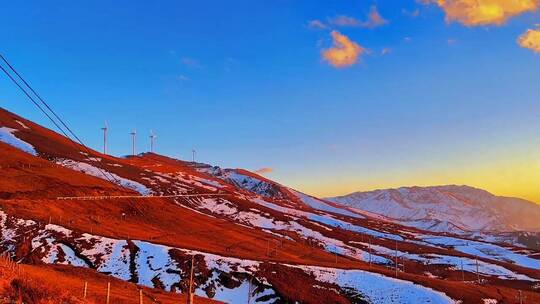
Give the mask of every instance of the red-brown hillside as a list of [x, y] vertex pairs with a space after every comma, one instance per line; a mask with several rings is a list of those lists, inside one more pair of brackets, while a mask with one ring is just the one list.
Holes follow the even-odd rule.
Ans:
[[[393, 299], [403, 303], [450, 303], [459, 299], [465, 303], [478, 303], [485, 299], [495, 299], [502, 303], [512, 303], [520, 290], [531, 301], [540, 301], [538, 290], [540, 277], [538, 251], [420, 230], [381, 220], [299, 192], [245, 170], [221, 168], [178, 160], [155, 154], [146, 154], [125, 158], [110, 156], [85, 148], [58, 134], [6, 111], [0, 110], [0, 193], [1, 247], [16, 260], [33, 266], [24, 266], [28, 272], [53, 272], [66, 276], [66, 285], [80, 285], [80, 279], [73, 277], [81, 266], [125, 281], [169, 291], [186, 294], [191, 258], [195, 263], [195, 284], [198, 295], [227, 302], [247, 303], [248, 294], [259, 303], [277, 303], [296, 300], [306, 303], [385, 303]], [[91, 200], [61, 199], [57, 197], [101, 197]], [[48, 268], [44, 264], [65, 265], [59, 268]]]

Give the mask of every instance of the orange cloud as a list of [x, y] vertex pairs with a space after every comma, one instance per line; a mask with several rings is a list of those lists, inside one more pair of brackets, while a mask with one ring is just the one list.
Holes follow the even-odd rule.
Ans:
[[536, 30], [530, 29], [518, 38], [518, 43], [521, 47], [530, 49], [534, 52], [536, 53], [540, 53], [540, 24]]
[[421, 0], [425, 4], [436, 4], [444, 10], [446, 14], [446, 20], [449, 22], [458, 22], [464, 25], [469, 26], [496, 25], [501, 25], [507, 22], [511, 18], [529, 12], [537, 10], [540, 6], [540, 0]]
[[372, 28], [384, 25], [388, 23], [388, 20], [384, 19], [379, 12], [376, 6], [374, 5], [372, 6], [371, 7], [370, 12], [368, 16], [368, 19], [364, 24], [365, 27]]
[[326, 49], [322, 52], [323, 59], [335, 67], [340, 68], [347, 67], [355, 64], [359, 61], [359, 56], [367, 52], [365, 48], [352, 41], [346, 36], [334, 30], [331, 33], [333, 40], [333, 47]]
[[373, 28], [381, 26], [387, 24], [388, 20], [384, 19], [379, 12], [376, 6], [372, 5], [366, 21], [362, 21], [355, 18], [344, 15], [340, 15], [333, 18], [329, 20], [329, 24], [330, 23], [337, 26], [348, 27], [356, 27]]
[[360, 27], [364, 23], [354, 17], [350, 17], [345, 15], [339, 15], [330, 20], [330, 24], [331, 23], [337, 26]]
[[262, 175], [271, 173], [273, 172], [273, 168], [265, 167], [254, 171], [254, 173]]

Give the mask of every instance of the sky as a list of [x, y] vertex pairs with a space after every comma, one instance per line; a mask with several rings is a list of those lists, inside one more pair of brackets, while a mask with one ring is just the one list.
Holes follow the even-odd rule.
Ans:
[[[191, 159], [191, 149], [196, 149], [196, 160], [220, 166], [253, 170], [289, 186], [316, 196], [335, 196], [363, 190], [416, 185], [467, 184], [500, 195], [521, 197], [540, 203], [540, 26], [540, 0], [376, 0], [168, 1], [13, 1], [5, 3], [0, 13], [0, 51], [91, 147], [102, 150], [102, 124], [109, 122], [109, 153], [122, 156], [131, 153], [130, 131], [138, 131], [137, 152], [148, 152], [150, 129], [157, 133], [156, 152], [178, 158]], [[0, 106], [46, 126], [52, 126], [4, 76], [0, 80]]]

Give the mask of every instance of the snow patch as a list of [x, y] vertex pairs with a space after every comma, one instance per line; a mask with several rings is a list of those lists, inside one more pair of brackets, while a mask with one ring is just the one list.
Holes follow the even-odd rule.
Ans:
[[1, 141], [16, 148], [25, 152], [33, 155], [36, 156], [38, 155], [34, 147], [30, 144], [18, 138], [13, 134], [19, 130], [15, 129], [14, 129], [6, 127], [0, 127], [0, 141]]
[[152, 194], [152, 190], [149, 189], [145, 186], [137, 182], [124, 178], [100, 168], [98, 168], [89, 164], [82, 162], [75, 161], [70, 159], [56, 159], [56, 163], [67, 168], [106, 180], [109, 180], [108, 177], [111, 176], [114, 178], [115, 182], [124, 187], [138, 192], [142, 195], [148, 195]]
[[458, 251], [472, 255], [481, 257], [510, 263], [534, 269], [540, 269], [540, 260], [516, 253], [511, 250], [498, 245], [452, 237], [444, 236], [428, 236], [423, 238], [423, 241], [433, 244], [451, 247]]
[[429, 303], [437, 303], [441, 304], [445, 303], [452, 304], [456, 302], [445, 294], [426, 287], [409, 282], [384, 276], [380, 274], [372, 273], [360, 270], [347, 270], [310, 266], [290, 266], [302, 269], [307, 273], [313, 274], [317, 280], [328, 283], [333, 283], [345, 288], [349, 288], [355, 290], [362, 295], [370, 303], [395, 303], [406, 304]]

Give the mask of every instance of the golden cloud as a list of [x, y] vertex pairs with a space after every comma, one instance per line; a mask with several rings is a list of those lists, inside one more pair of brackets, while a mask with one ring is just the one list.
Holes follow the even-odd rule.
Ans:
[[262, 175], [271, 173], [273, 172], [273, 168], [265, 167], [254, 171], [254, 173]]
[[540, 0], [421, 0], [425, 4], [436, 4], [444, 10], [446, 14], [446, 20], [449, 22], [458, 22], [464, 25], [469, 26], [496, 25], [501, 25], [505, 23], [511, 18], [525, 13], [534, 11], [540, 8]]
[[384, 19], [379, 12], [376, 6], [374, 5], [372, 6], [371, 7], [370, 12], [368, 16], [368, 19], [364, 24], [365, 27], [372, 28], [384, 25], [388, 23], [388, 20]]
[[344, 15], [340, 15], [335, 17], [330, 20], [330, 23], [335, 25], [338, 26], [358, 27], [362, 26], [363, 22], [353, 17], [351, 17]]
[[372, 5], [366, 21], [362, 21], [350, 16], [343, 15], [339, 15], [329, 20], [329, 24], [330, 23], [336, 26], [349, 27], [354, 27], [373, 28], [381, 26], [387, 24], [388, 20], [384, 19], [380, 13], [375, 5]]
[[534, 52], [536, 53], [540, 53], [540, 24], [535, 30], [531, 29], [530, 29], [518, 38], [518, 43], [521, 47], [530, 49]]
[[331, 33], [333, 40], [333, 47], [323, 50], [322, 55], [324, 60], [335, 67], [340, 68], [347, 67], [353, 65], [358, 62], [359, 56], [367, 52], [367, 50], [353, 41], [352, 41], [346, 36], [334, 30]]

